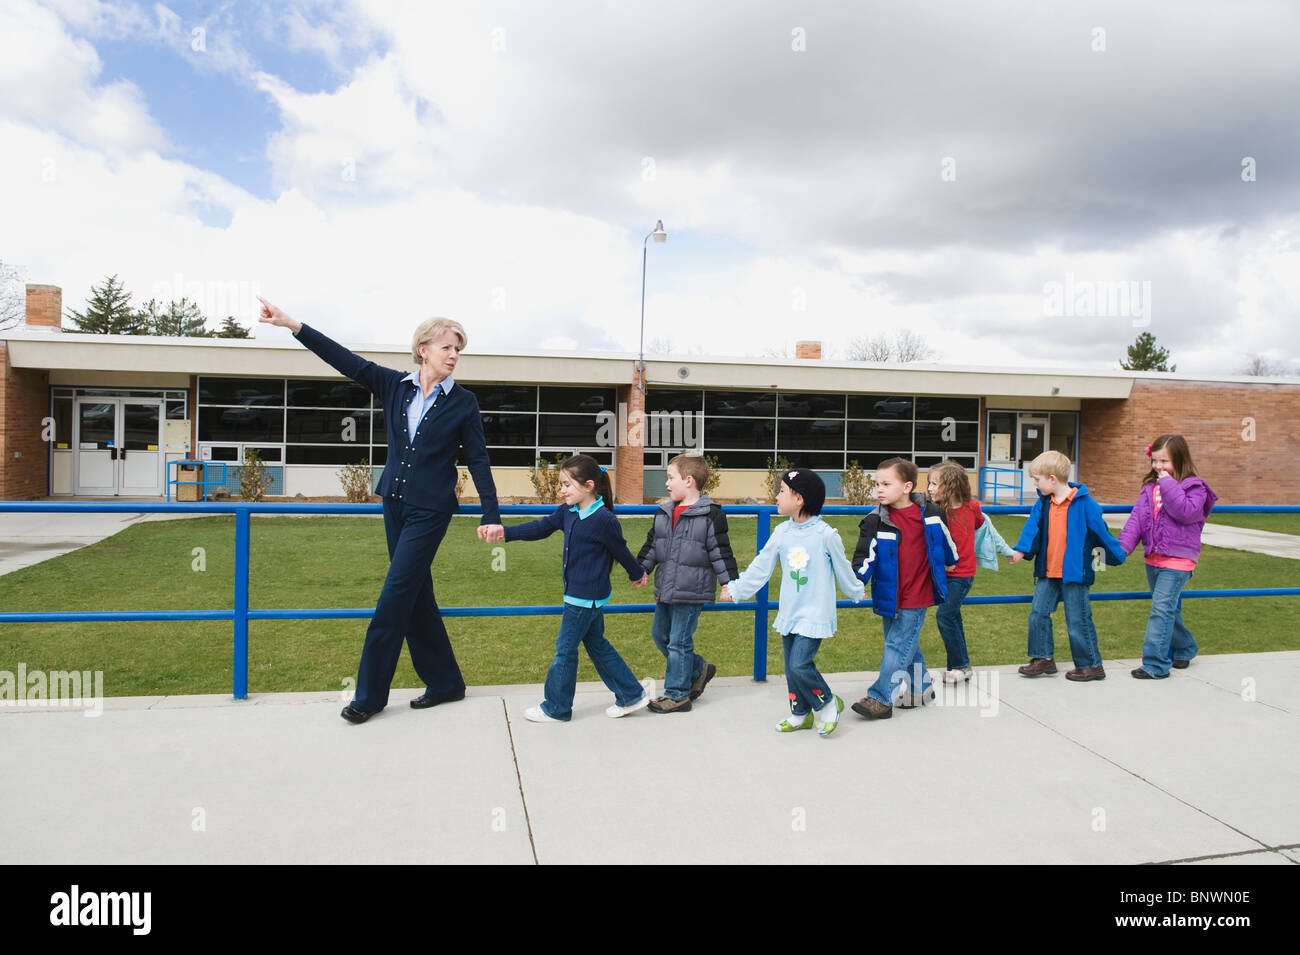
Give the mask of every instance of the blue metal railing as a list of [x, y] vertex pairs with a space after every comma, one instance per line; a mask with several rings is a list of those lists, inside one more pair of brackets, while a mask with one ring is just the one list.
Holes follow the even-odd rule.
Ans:
[[[1018, 496], [1017, 506], [1024, 506], [1024, 472], [1019, 469], [986, 466], [979, 469], [979, 501], [985, 500], [987, 488], [992, 491], [992, 500], [996, 503], [998, 499], [998, 491], [1003, 488], [1017, 492]], [[1015, 476], [1015, 480], [1004, 484], [1000, 483], [999, 474], [1010, 474]], [[985, 473], [992, 473], [992, 483], [986, 481]]]
[[[235, 518], [235, 573], [234, 606], [231, 610], [189, 611], [0, 612], [0, 623], [191, 621], [231, 621], [233, 626], [233, 697], [243, 700], [247, 695], [248, 626], [249, 620], [351, 619], [372, 617], [374, 608], [291, 609], [271, 610], [249, 608], [249, 576], [252, 514], [380, 514], [381, 504], [273, 503], [160, 503], [20, 502], [0, 501], [0, 512], [73, 513], [132, 513], [233, 514]], [[766, 680], [768, 613], [773, 608], [766, 583], [752, 601], [706, 605], [703, 609], [710, 612], [749, 611], [754, 613], [754, 680]], [[468, 607], [440, 608], [444, 617], [560, 615], [563, 605]], [[756, 516], [756, 554], [770, 538], [772, 517], [778, 512], [772, 505], [728, 505], [722, 509], [730, 516]], [[1279, 596], [1300, 596], [1300, 587], [1184, 590], [1183, 598]], [[1216, 505], [1214, 513], [1300, 513], [1300, 506]], [[1016, 604], [1032, 602], [1032, 595], [968, 596], [964, 604]], [[555, 505], [507, 505], [499, 508], [503, 516], [549, 514]], [[1150, 591], [1092, 592], [1090, 600], [1150, 599]], [[653, 613], [655, 604], [605, 605], [604, 613]], [[823, 515], [856, 515], [871, 512], [869, 506], [826, 506]], [[985, 514], [1028, 514], [1029, 506], [992, 505], [981, 508]], [[648, 505], [619, 505], [619, 515], [654, 515], [660, 508]], [[856, 604], [846, 600], [837, 601], [837, 608], [871, 607], [870, 598]], [[1103, 505], [1103, 513], [1129, 513], [1131, 506]], [[480, 505], [460, 507], [459, 514], [482, 514]]]

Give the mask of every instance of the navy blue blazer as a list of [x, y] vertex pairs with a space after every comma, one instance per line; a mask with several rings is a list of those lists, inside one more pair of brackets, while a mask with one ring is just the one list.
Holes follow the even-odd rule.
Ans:
[[483, 508], [482, 524], [501, 524], [497, 498], [479, 408], [474, 394], [459, 383], [428, 410], [418, 426], [413, 443], [408, 437], [407, 408], [420, 386], [406, 379], [408, 374], [361, 358], [305, 323], [294, 337], [342, 374], [368, 389], [379, 398], [384, 411], [388, 448], [387, 461], [376, 491], [384, 499], [451, 514], [459, 508], [454, 489], [457, 481], [456, 456], [461, 448]]

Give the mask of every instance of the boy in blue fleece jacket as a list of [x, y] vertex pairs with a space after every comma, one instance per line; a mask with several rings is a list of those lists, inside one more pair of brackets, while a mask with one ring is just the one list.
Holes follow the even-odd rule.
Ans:
[[1028, 664], [1018, 669], [1026, 678], [1056, 673], [1051, 615], [1059, 603], [1064, 602], [1067, 631], [1075, 668], [1066, 673], [1067, 680], [1083, 682], [1106, 678], [1090, 607], [1088, 590], [1094, 580], [1092, 557], [1094, 546], [1104, 549], [1107, 564], [1121, 565], [1127, 555], [1105, 523], [1100, 505], [1090, 496], [1087, 486], [1068, 482], [1071, 465], [1069, 459], [1058, 451], [1046, 451], [1031, 462], [1029, 472], [1040, 494], [1010, 558], [1013, 564], [1030, 555], [1035, 557], [1034, 575], [1036, 582], [1028, 624]]

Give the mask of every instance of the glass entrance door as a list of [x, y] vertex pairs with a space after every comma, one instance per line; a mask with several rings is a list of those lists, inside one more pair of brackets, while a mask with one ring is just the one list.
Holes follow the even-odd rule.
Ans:
[[1033, 480], [1029, 474], [1029, 464], [1048, 447], [1048, 433], [1049, 419], [1045, 417], [1032, 417], [1021, 414], [1018, 417], [1018, 451], [1017, 456], [1024, 474], [1024, 482], [1028, 493], [1033, 489]]
[[92, 496], [159, 496], [162, 492], [163, 453], [161, 449], [163, 414], [163, 402], [159, 399], [96, 397], [77, 399], [74, 422], [75, 472], [74, 484], [77, 494]]

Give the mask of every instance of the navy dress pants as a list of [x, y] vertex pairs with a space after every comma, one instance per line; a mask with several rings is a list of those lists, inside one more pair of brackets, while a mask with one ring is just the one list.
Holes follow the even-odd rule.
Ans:
[[431, 565], [452, 517], [451, 513], [422, 509], [387, 499], [383, 503], [383, 515], [391, 564], [367, 632], [359, 667], [353, 707], [371, 714], [385, 707], [403, 642], [407, 642], [413, 667], [432, 695], [454, 694], [466, 689], [436, 602], [430, 572]]

